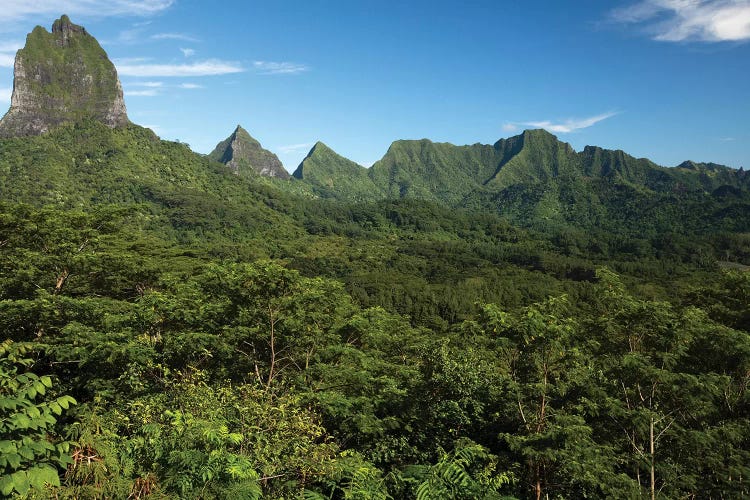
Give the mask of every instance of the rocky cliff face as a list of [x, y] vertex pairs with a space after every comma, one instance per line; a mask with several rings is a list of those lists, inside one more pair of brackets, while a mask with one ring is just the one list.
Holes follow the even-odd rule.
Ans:
[[290, 176], [276, 155], [262, 147], [259, 142], [250, 136], [248, 132], [238, 125], [230, 137], [218, 144], [209, 157], [230, 167], [236, 174], [241, 175], [251, 172], [264, 176], [288, 179]]
[[17, 52], [14, 68], [14, 86], [10, 109], [0, 122], [0, 137], [39, 135], [63, 123], [94, 119], [114, 128], [129, 123], [123, 98], [123, 92], [114, 66], [95, 38], [88, 34], [84, 28], [73, 24], [66, 15], [54, 22], [51, 33], [38, 25], [28, 36], [25, 47]]

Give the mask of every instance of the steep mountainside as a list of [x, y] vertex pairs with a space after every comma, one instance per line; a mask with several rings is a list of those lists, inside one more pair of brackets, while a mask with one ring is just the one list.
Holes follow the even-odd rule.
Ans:
[[276, 155], [266, 149], [244, 129], [239, 124], [232, 134], [225, 140], [219, 143], [209, 155], [211, 159], [222, 163], [231, 168], [233, 172], [239, 175], [245, 175], [249, 173], [255, 173], [262, 176], [288, 179], [290, 176]]
[[425, 139], [417, 141], [397, 141], [392, 144], [383, 158], [373, 166], [369, 173], [374, 182], [390, 197], [413, 197], [447, 202], [452, 205], [458, 203], [469, 193], [479, 188], [484, 181], [493, 174], [500, 159], [496, 151], [492, 146], [477, 144], [469, 146], [457, 146], [446, 143], [435, 143]]
[[310, 185], [314, 193], [323, 198], [332, 198], [356, 201], [383, 199], [385, 195], [368, 176], [368, 170], [354, 162], [343, 157], [321, 142], [317, 142], [295, 171], [293, 177]]
[[580, 159], [571, 146], [558, 140], [555, 136], [543, 130], [528, 130], [518, 136], [498, 141], [494, 147], [501, 155], [501, 160], [492, 176], [483, 182], [486, 189], [495, 190], [501, 190], [513, 185], [546, 182], [556, 178], [572, 179], [581, 176]]
[[14, 68], [14, 86], [10, 109], [0, 123], [0, 137], [36, 135], [42, 134], [63, 123], [92, 118], [111, 127], [123, 126], [129, 123], [123, 98], [123, 92], [114, 66], [95, 38], [88, 34], [84, 28], [73, 24], [66, 15], [53, 24], [51, 33], [38, 25], [27, 37], [26, 46], [17, 53]]

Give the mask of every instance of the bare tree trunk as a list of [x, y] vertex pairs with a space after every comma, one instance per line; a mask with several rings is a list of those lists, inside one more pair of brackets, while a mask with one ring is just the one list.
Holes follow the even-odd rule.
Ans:
[[650, 428], [649, 430], [650, 434], [649, 438], [650, 444], [650, 484], [651, 500], [655, 500], [655, 492], [656, 494], [655, 485], [655, 449], [654, 426], [654, 419], [651, 415], [650, 422]]
[[55, 295], [59, 294], [63, 287], [70, 274], [69, 270], [66, 267], [58, 277], [56, 281], [56, 285], [53, 294]]
[[269, 305], [270, 331], [270, 344], [271, 356], [270, 363], [269, 372], [266, 385], [266, 390], [270, 389], [271, 384], [273, 380], [275, 369], [276, 358], [275, 341], [275, 322], [274, 313], [271, 307]]
[[541, 474], [539, 469], [539, 465], [537, 463], [536, 468], [536, 482], [535, 487], [534, 487], [536, 500], [540, 500], [542, 495]]

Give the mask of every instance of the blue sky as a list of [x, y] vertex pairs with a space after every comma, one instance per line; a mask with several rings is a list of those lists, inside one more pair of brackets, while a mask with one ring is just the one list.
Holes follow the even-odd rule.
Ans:
[[187, 142], [198, 152], [207, 153], [240, 123], [292, 171], [318, 139], [350, 159], [368, 166], [382, 156], [393, 140], [426, 138], [458, 144], [491, 143], [527, 128], [546, 128], [579, 150], [588, 144], [617, 149], [670, 166], [687, 159], [750, 167], [750, 0], [636, 0], [605, 2], [599, 0], [479, 1], [309, 0], [305, 1], [93, 0], [4, 0], [0, 15], [0, 108], [10, 105], [13, 55], [35, 24], [47, 27], [64, 12], [98, 38], [118, 68], [131, 121], [154, 129], [162, 138]]

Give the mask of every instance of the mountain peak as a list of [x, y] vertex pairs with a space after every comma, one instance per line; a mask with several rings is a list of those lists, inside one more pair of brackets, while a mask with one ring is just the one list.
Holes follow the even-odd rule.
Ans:
[[88, 35], [84, 27], [74, 24], [67, 15], [63, 15], [62, 17], [54, 22], [52, 26], [52, 34], [60, 35], [62, 40], [67, 41], [71, 35], [77, 34]]
[[321, 153], [329, 152], [336, 153], [331, 148], [321, 141], [317, 141], [310, 150], [307, 157], [309, 157], [316, 153], [320, 154]]
[[558, 139], [555, 135], [543, 128], [537, 129], [527, 129], [523, 131], [523, 136], [529, 138], [549, 138], [557, 140]]
[[260, 143], [249, 134], [241, 125], [237, 125], [232, 134], [226, 139], [218, 144], [213, 152], [209, 154], [210, 158], [225, 164], [233, 170], [235, 174], [241, 175], [249, 172], [253, 172], [262, 176], [282, 178], [287, 179], [289, 175], [276, 155], [262, 147]]
[[316, 141], [296, 170], [292, 173], [292, 177], [299, 179], [306, 178], [312, 168], [316, 171], [320, 169], [322, 164], [333, 161], [333, 163], [339, 163], [339, 160], [349, 161], [339, 155], [333, 150], [321, 141]]
[[368, 169], [342, 156], [322, 142], [317, 141], [292, 175], [299, 180], [303, 180], [310, 186], [315, 194], [324, 198], [336, 198], [343, 194], [352, 201], [358, 201], [378, 199], [382, 194], [368, 175]]
[[114, 66], [95, 38], [88, 34], [84, 27], [73, 24], [68, 16], [64, 15], [53, 23], [51, 32], [37, 26], [27, 37], [25, 46], [16, 55], [14, 67], [14, 85], [10, 109], [0, 122], [0, 136], [17, 136], [40, 135], [63, 123], [92, 119], [111, 127], [123, 126], [129, 123], [123, 97], [123, 91]]

